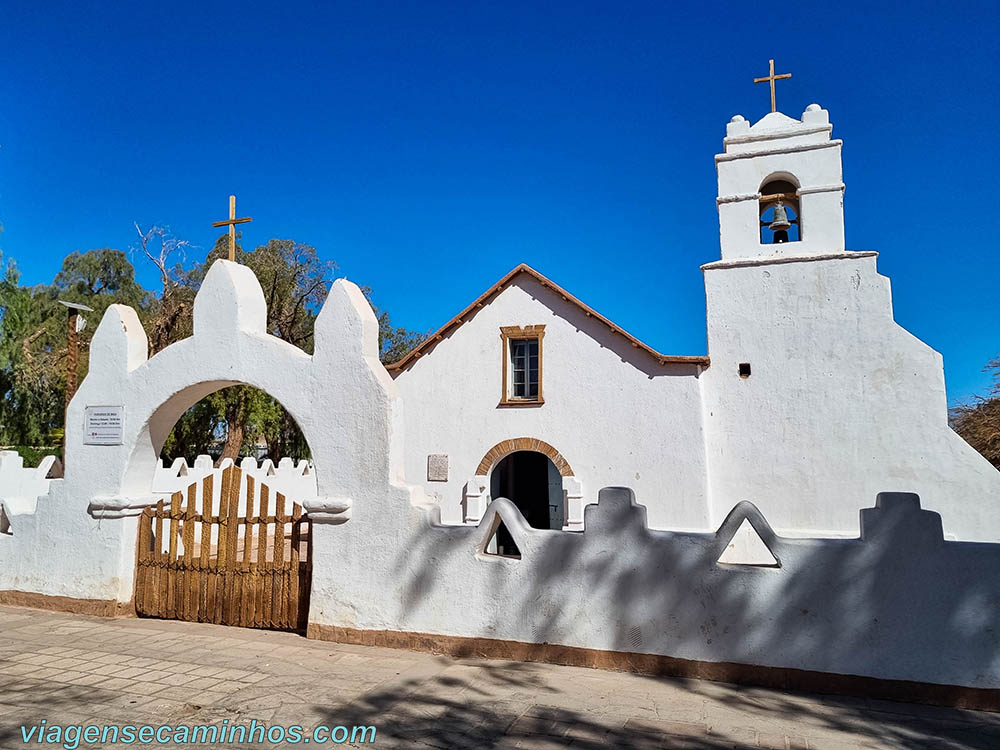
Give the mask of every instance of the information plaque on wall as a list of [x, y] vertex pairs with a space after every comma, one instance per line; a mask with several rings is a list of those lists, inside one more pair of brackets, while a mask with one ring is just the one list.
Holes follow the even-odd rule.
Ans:
[[84, 445], [123, 445], [124, 427], [124, 406], [86, 406], [85, 411], [85, 424]]

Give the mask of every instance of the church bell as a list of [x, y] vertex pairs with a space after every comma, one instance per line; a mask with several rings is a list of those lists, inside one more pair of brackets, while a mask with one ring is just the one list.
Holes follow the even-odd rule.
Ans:
[[780, 244], [788, 241], [788, 235], [787, 230], [792, 226], [788, 219], [785, 207], [780, 202], [775, 205], [774, 210], [773, 219], [768, 228], [774, 233], [773, 240], [774, 244]]
[[773, 219], [769, 226], [772, 231], [786, 230], [790, 228], [791, 224], [788, 219], [785, 207], [779, 202], [774, 209]]

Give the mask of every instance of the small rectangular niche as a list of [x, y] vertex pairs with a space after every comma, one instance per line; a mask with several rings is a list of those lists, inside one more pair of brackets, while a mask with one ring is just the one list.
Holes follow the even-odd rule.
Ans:
[[744, 362], [739, 364], [738, 368], [739, 376], [744, 379], [749, 378], [751, 374], [751, 366], [749, 362]]

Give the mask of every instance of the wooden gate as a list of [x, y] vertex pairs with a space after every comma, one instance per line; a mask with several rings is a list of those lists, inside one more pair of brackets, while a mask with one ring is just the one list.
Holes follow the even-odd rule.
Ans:
[[[174, 493], [167, 507], [162, 499], [156, 506], [146, 508], [140, 516], [135, 600], [138, 615], [248, 627], [290, 630], [306, 628], [311, 574], [311, 523], [298, 504], [292, 502], [290, 513], [286, 513], [286, 497], [276, 493], [273, 515], [269, 515], [269, 488], [233, 465], [223, 470], [217, 515], [213, 510], [213, 475], [203, 479], [200, 494], [197, 482], [188, 487], [185, 507], [183, 492]], [[240, 515], [240, 495], [244, 496], [244, 515]], [[201, 512], [196, 508], [199, 493], [201, 497]]]

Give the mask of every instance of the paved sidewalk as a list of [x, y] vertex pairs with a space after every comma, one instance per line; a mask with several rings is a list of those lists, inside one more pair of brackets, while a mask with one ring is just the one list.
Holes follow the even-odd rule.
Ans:
[[293, 634], [157, 620], [107, 619], [0, 606], [0, 748], [61, 747], [21, 742], [21, 724], [150, 724], [155, 725], [280, 723], [304, 726], [376, 725], [376, 748], [667, 748], [709, 750], [724, 748], [973, 748], [977, 750], [1000, 748], [1000, 715], [878, 701], [795, 694], [692, 680], [674, 680], [571, 667], [451, 658], [411, 652], [310, 641]]

